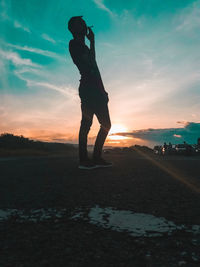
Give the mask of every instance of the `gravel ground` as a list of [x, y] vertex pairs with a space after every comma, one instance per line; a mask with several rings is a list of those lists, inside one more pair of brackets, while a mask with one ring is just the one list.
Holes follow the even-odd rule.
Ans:
[[167, 220], [188, 227], [195, 225], [200, 225], [200, 174], [199, 170], [200, 158], [179, 156], [161, 157], [133, 152], [106, 154], [105, 157], [113, 162], [113, 168], [96, 169], [88, 171], [77, 169], [77, 154], [62, 156], [14, 158], [0, 158], [0, 210], [16, 209], [28, 212], [33, 209], [49, 208], [66, 209], [65, 215], [60, 218], [52, 217], [46, 220], [35, 222], [27, 221], [19, 222], [16, 216], [9, 217], [7, 220], [0, 222], [0, 266], [86, 266], [167, 266], [200, 266], [200, 234], [178, 230], [171, 234], [165, 233], [160, 237], [131, 236], [128, 231], [119, 232], [111, 229], [92, 224], [86, 219], [71, 220], [72, 216], [80, 209], [87, 216], [91, 208], [98, 206], [102, 208], [112, 207], [113, 209], [130, 211], [134, 213], [141, 213], [150, 214], [156, 217], [163, 217]]

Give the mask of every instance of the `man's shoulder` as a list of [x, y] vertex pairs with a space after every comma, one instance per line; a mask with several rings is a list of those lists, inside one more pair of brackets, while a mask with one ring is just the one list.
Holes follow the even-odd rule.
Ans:
[[69, 42], [69, 44], [71, 44], [75, 42], [74, 38], [73, 40], [72, 38]]
[[70, 47], [71, 46], [75, 46], [80, 47], [84, 45], [78, 41], [74, 39], [71, 39], [69, 42]]
[[75, 42], [74, 43], [74, 39], [71, 39], [69, 42], [69, 47], [74, 46]]
[[84, 47], [81, 43], [76, 41], [76, 40], [73, 39], [69, 41], [69, 49], [72, 50], [81, 51], [85, 48]]
[[69, 48], [70, 52], [76, 55], [77, 54], [81, 54], [85, 53], [86, 49], [88, 50], [88, 47], [84, 44], [80, 43], [80, 42], [73, 39], [69, 41]]

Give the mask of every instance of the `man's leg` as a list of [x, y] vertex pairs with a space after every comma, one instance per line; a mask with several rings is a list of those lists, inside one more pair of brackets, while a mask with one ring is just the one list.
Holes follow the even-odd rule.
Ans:
[[111, 127], [111, 123], [109, 113], [108, 107], [107, 103], [102, 103], [95, 107], [95, 114], [100, 124], [100, 129], [97, 136], [94, 148], [93, 156], [94, 160], [97, 160], [101, 158], [102, 149], [106, 138]]
[[80, 162], [83, 162], [88, 160], [87, 143], [87, 138], [90, 128], [92, 124], [93, 116], [94, 114], [91, 108], [85, 103], [81, 103], [82, 118], [79, 133], [79, 158]]

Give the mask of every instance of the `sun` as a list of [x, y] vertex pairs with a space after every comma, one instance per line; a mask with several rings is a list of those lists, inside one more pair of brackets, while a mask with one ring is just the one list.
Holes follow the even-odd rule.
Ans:
[[119, 141], [122, 141], [126, 139], [127, 139], [129, 138], [125, 136], [121, 136], [116, 133], [118, 133], [127, 132], [128, 130], [124, 125], [120, 124], [113, 124], [109, 132], [109, 134], [107, 142], [110, 143], [114, 143], [112, 144], [116, 143], [116, 144], [121, 142]]
[[109, 135], [114, 135], [112, 134], [123, 132], [127, 132], [127, 128], [123, 125], [119, 124], [113, 124], [109, 132]]
[[[131, 138], [127, 136], [123, 136], [123, 133], [125, 133], [129, 132], [129, 129], [125, 126], [122, 124], [113, 124], [109, 132], [108, 139], [107, 137], [106, 144], [109, 146], [128, 146], [130, 145], [132, 140]], [[121, 132], [121, 136], [120, 134]]]

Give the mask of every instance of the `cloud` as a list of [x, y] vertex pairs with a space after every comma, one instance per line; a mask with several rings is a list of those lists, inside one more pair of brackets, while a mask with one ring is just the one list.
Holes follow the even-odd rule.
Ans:
[[26, 51], [33, 53], [39, 54], [45, 56], [53, 58], [58, 58], [59, 56], [55, 53], [50, 51], [37, 48], [34, 48], [26, 46], [22, 46], [10, 44], [6, 44], [10, 47], [17, 49], [17, 50]]
[[172, 136], [179, 138], [181, 138], [183, 136], [175, 134]]
[[197, 143], [197, 138], [200, 137], [200, 123], [190, 122], [186, 122], [183, 128], [171, 128], [157, 129], [153, 129], [149, 128], [149, 129], [136, 130], [132, 132], [130, 132], [118, 133], [114, 135], [126, 136], [134, 138], [138, 138], [145, 141], [148, 141], [155, 144], [160, 144], [164, 142], [168, 142], [175, 143], [182, 141], [181, 142], [185, 141], [192, 144]]
[[178, 21], [179, 23], [177, 27], [176, 28], [177, 31], [183, 31], [188, 32], [195, 29], [199, 30], [200, 24], [200, 2], [199, 0], [195, 2], [194, 2], [188, 7], [182, 10], [180, 14], [179, 13]]
[[31, 32], [29, 28], [28, 27], [23, 25], [22, 23], [17, 20], [13, 20], [11, 17], [12, 11], [12, 5], [11, 1], [3, 0], [1, 0], [0, 3], [0, 20], [6, 21], [10, 23], [14, 28], [22, 30], [29, 33]]
[[20, 65], [24, 65], [34, 67], [40, 67], [40, 65], [36, 64], [31, 61], [31, 59], [25, 58], [20, 57], [20, 55], [18, 53], [10, 51], [5, 51], [0, 49], [0, 56], [5, 59], [11, 61], [14, 65], [18, 66]]
[[[75, 91], [72, 89], [68, 87], [64, 86], [58, 86], [50, 83], [42, 82], [34, 82], [34, 84], [31, 84], [33, 85], [42, 86], [48, 88], [52, 90], [54, 90], [66, 96], [70, 96], [74, 97], [75, 95]], [[29, 85], [32, 85], [30, 84], [29, 82]]]
[[43, 39], [44, 39], [54, 44], [56, 43], [56, 41], [48, 35], [44, 33], [44, 34], [41, 35]]
[[38, 89], [42, 87], [44, 87], [53, 91], [55, 91], [63, 95], [72, 101], [77, 101], [78, 95], [77, 90], [72, 87], [71, 85], [67, 85], [63, 83], [61, 85], [61, 81], [59, 76], [55, 74], [51, 74], [53, 73], [41, 67], [39, 68], [34, 68], [31, 66], [21, 66], [15, 70], [14, 69], [14, 74], [20, 79], [26, 82], [27, 86], [30, 87], [35, 87]]
[[61, 55], [51, 51], [43, 49], [33, 47], [25, 46], [27, 45], [21, 46], [23, 45], [17, 45], [10, 43], [6, 42], [2, 39], [0, 39], [0, 44], [5, 51], [8, 47], [10, 48], [14, 51], [17, 50], [22, 51], [26, 51], [35, 54], [39, 54], [39, 55], [47, 57], [61, 61], [66, 63], [66, 58], [62, 56]]
[[26, 32], [30, 33], [31, 32], [29, 28], [22, 25], [22, 24], [15, 20], [14, 23], [14, 27], [17, 28], [21, 29]]
[[[0, 57], [2, 56], [4, 59], [9, 60], [18, 68], [12, 72], [20, 79], [26, 82], [27, 86], [30, 87], [44, 87], [57, 92], [71, 99], [71, 100], [77, 98], [77, 94], [75, 90], [70, 86], [66, 86], [66, 85], [62, 86], [45, 81], [40, 81], [46, 79], [50, 80], [53, 76], [52, 73], [46, 72], [43, 71], [40, 65], [34, 63], [29, 59], [24, 59], [20, 57], [17, 53], [9, 51], [6, 51], [0, 50]], [[41, 76], [39, 79], [35, 80], [28, 78], [27, 75], [31, 75], [31, 76], [35, 75], [37, 76]]]
[[188, 125], [188, 121], [183, 121], [185, 120], [181, 121], [177, 121], [177, 123], [183, 126], [187, 126]]
[[5, 20], [10, 20], [9, 16], [8, 15], [9, 8], [8, 1], [4, 0], [1, 0], [0, 3], [0, 11], [1, 9], [0, 14], [0, 19]]
[[70, 99], [78, 97], [77, 96], [76, 92], [73, 88], [65, 86], [60, 86], [46, 82], [38, 82], [31, 80], [26, 79], [27, 85], [30, 86], [45, 87], [52, 90], [56, 91], [64, 95], [65, 96], [69, 97]]
[[96, 4], [98, 8], [103, 10], [107, 12], [110, 16], [115, 16], [115, 15], [109, 8], [105, 6], [104, 1], [105, 0], [93, 0], [95, 4]]

